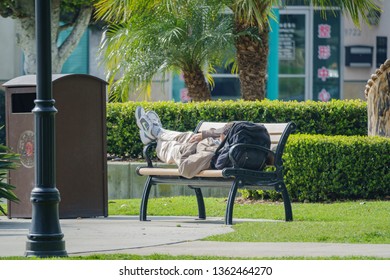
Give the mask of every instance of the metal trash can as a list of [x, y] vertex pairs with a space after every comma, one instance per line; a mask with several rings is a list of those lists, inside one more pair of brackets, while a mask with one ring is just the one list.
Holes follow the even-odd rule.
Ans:
[[[58, 111], [55, 117], [56, 136], [56, 186], [60, 193], [59, 214], [61, 218], [108, 216], [107, 172], [106, 149], [106, 82], [90, 75], [74, 74], [52, 75], [52, 89], [55, 106]], [[8, 202], [8, 218], [32, 218], [32, 206], [30, 200], [30, 196], [35, 183], [34, 152], [34, 115], [31, 111], [35, 106], [34, 101], [36, 97], [36, 75], [28, 75], [18, 77], [7, 82], [3, 85], [6, 90], [6, 137], [7, 145], [15, 152], [20, 154], [21, 160], [21, 166], [16, 170], [10, 171], [9, 182], [16, 187], [15, 192], [19, 199], [19, 203]]]

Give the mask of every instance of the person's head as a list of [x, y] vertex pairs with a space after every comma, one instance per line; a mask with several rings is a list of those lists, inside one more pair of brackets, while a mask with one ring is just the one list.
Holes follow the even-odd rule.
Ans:
[[228, 123], [223, 127], [223, 131], [220, 136], [220, 140], [223, 141], [233, 125], [233, 123]]

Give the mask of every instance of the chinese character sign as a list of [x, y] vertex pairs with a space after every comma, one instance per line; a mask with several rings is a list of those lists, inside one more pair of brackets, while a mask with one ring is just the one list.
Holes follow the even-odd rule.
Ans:
[[320, 79], [324, 82], [326, 82], [326, 81], [329, 77], [329, 70], [327, 68], [323, 67], [319, 69], [318, 68], [317, 77]]
[[313, 56], [313, 100], [328, 101], [331, 99], [340, 99], [340, 38], [341, 34], [340, 23], [340, 11], [329, 11], [325, 17], [322, 14], [322, 12], [316, 12], [314, 16], [314, 28], [315, 32], [313, 38], [313, 45], [314, 49]]
[[324, 38], [326, 39], [331, 38], [331, 25], [327, 24], [319, 24], [318, 27], [318, 38]]
[[319, 45], [318, 48], [318, 59], [322, 60], [326, 60], [330, 58], [331, 56], [331, 49], [330, 45]]
[[325, 89], [322, 89], [319, 94], [318, 96], [318, 100], [325, 102], [329, 101], [331, 97], [330, 93]]

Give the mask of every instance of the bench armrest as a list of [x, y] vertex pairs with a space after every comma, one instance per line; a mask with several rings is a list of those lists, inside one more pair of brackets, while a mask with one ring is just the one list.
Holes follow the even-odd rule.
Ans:
[[151, 159], [152, 157], [152, 151], [153, 153], [157, 145], [157, 143], [156, 142], [152, 142], [144, 146], [143, 151], [143, 155], [147, 163], [148, 168], [149, 167], [153, 167], [153, 164]]

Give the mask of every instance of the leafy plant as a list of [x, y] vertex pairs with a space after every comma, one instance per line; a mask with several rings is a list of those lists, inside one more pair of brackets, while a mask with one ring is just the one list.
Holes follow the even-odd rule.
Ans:
[[[0, 199], [4, 198], [10, 201], [17, 202], [19, 200], [13, 191], [15, 187], [7, 183], [7, 176], [9, 170], [14, 169], [18, 167], [19, 155], [12, 153], [5, 145], [0, 145]], [[0, 204], [0, 211], [5, 215], [6, 215], [5, 211]]]
[[214, 71], [213, 65], [220, 65], [229, 58], [225, 55], [232, 55], [231, 51], [233, 42], [232, 25], [232, 19], [222, 13], [224, 7], [219, 0], [207, 0], [157, 1], [152, 0], [144, 1], [132, 1], [100, 0], [97, 5], [97, 18], [107, 21], [109, 25], [106, 30], [101, 47], [101, 51], [107, 72], [107, 79], [110, 85], [110, 101], [123, 101], [128, 100], [129, 91], [140, 92], [148, 92], [153, 77], [160, 73], [167, 75], [171, 72], [182, 72], [188, 91], [188, 95], [194, 101], [207, 100], [211, 99], [209, 86], [214, 84], [211, 75]]

